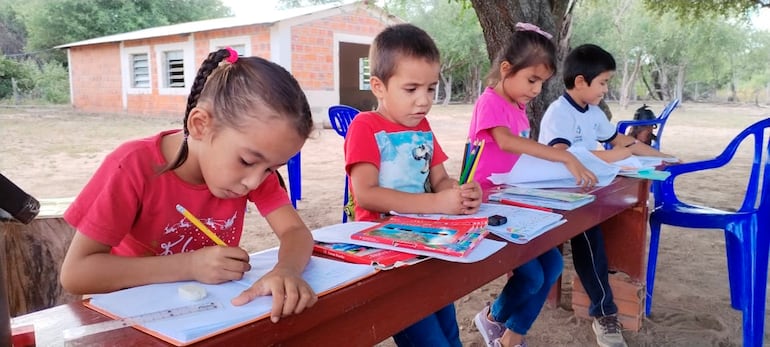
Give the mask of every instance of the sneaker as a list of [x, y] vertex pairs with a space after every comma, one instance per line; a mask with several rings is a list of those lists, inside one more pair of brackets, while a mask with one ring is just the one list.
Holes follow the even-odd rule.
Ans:
[[489, 320], [488, 317], [490, 310], [490, 306], [488, 303], [480, 312], [475, 315], [474, 322], [477, 328], [484, 339], [487, 346], [495, 347], [500, 345], [499, 341], [506, 329], [503, 324]]
[[616, 315], [607, 315], [609, 316], [595, 317], [593, 321], [592, 328], [596, 335], [597, 343], [600, 347], [628, 347], [622, 335], [621, 331], [622, 327]]
[[[503, 347], [503, 344], [501, 343], [499, 338], [494, 340], [493, 341], [491, 345], [493, 347]], [[523, 339], [521, 343], [521, 344], [514, 345], [513, 347], [527, 347], [527, 344], [525, 340]]]

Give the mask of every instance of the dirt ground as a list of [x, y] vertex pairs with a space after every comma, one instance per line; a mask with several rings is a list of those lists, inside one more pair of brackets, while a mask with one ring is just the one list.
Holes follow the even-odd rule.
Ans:
[[[182, 118], [77, 113], [67, 107], [49, 108], [12, 108], [0, 106], [0, 172], [37, 198], [53, 198], [77, 195], [106, 154], [128, 139], [148, 136], [164, 129], [178, 128]], [[723, 234], [717, 230], [689, 230], [663, 226], [653, 314], [644, 320], [641, 332], [623, 332], [630, 346], [741, 346], [741, 313], [730, 308]], [[770, 115], [770, 109], [756, 106], [683, 103], [671, 116], [662, 139], [662, 149], [688, 162], [711, 158], [720, 153], [728, 142], [744, 127]], [[311, 229], [340, 222], [343, 185], [342, 139], [332, 129], [319, 129], [302, 150], [302, 181], [303, 197], [298, 206], [300, 214]], [[742, 201], [751, 151], [749, 146], [742, 146], [739, 158], [727, 167], [682, 179], [677, 188], [683, 200], [725, 209], [737, 209]], [[544, 308], [528, 336], [529, 346], [589, 346], [595, 344], [589, 321], [576, 319], [570, 309], [570, 294], [566, 290], [563, 306], [555, 309]], [[457, 173], [473, 105], [434, 106], [429, 118], [441, 144], [450, 157], [446, 165], [449, 173]], [[462, 341], [465, 346], [483, 346], [483, 340], [472, 322], [474, 314], [497, 295], [506, 279], [499, 278], [456, 302]], [[258, 213], [252, 211], [247, 218], [243, 247], [251, 252], [274, 246], [278, 242]], [[623, 110], [611, 103], [616, 120], [630, 119], [637, 104]], [[662, 103], [651, 103], [656, 114], [664, 107]], [[570, 259], [565, 260], [565, 273], [572, 267]], [[563, 276], [564, 285], [569, 288], [570, 276]], [[393, 346], [392, 340], [386, 340], [379, 346]], [[765, 342], [769, 341], [766, 328]]]

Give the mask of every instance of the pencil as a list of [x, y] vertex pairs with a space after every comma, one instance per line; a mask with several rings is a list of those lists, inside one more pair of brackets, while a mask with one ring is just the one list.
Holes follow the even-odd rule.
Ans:
[[182, 205], [178, 204], [176, 206], [177, 211], [180, 213], [191, 222], [202, 232], [211, 240], [218, 245], [223, 246], [227, 246], [227, 244], [221, 240], [218, 236], [202, 223], [198, 218], [193, 215], [186, 209]]
[[466, 161], [470, 151], [470, 138], [467, 138], [466, 140], [466, 144], [465, 144], [463, 156], [462, 160], [462, 164], [460, 176], [462, 176], [462, 172], [464, 168], [465, 164]]
[[461, 185], [465, 183], [466, 177], [470, 169], [471, 163], [475, 149], [475, 148], [472, 142], [468, 142], [466, 147], [467, 155], [464, 155], [461, 169], [461, 173], [459, 179], [459, 184]]
[[499, 202], [503, 204], [512, 206], [525, 208], [537, 210], [549, 212], [553, 212], [553, 210], [545, 207], [527, 204], [514, 201], [506, 199], [500, 199]]
[[463, 163], [463, 167], [460, 178], [459, 182], [461, 185], [468, 182], [469, 175], [479, 149], [478, 145], [479, 141], [474, 141], [470, 147], [469, 155]]
[[474, 180], [475, 172], [481, 157], [482, 152], [485, 146], [485, 140], [482, 139], [478, 150], [474, 159], [474, 161], [467, 179], [465, 183], [467, 183]]

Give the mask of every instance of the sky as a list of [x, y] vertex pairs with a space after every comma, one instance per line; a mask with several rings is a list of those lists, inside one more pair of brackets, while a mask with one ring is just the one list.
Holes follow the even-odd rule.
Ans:
[[764, 8], [759, 11], [758, 15], [753, 17], [752, 20], [753, 23], [756, 28], [766, 30], [770, 30], [770, 9]]

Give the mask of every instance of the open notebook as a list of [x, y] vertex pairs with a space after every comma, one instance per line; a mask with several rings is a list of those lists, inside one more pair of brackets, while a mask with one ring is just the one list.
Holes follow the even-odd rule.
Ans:
[[[509, 173], [493, 173], [489, 178], [495, 185], [505, 184], [513, 186], [533, 188], [572, 188], [579, 187], [573, 176], [563, 163], [550, 161], [524, 154], [522, 154]], [[605, 162], [583, 147], [571, 147], [567, 149], [588, 169], [594, 173], [598, 179], [596, 186], [602, 187], [610, 184], [620, 171], [619, 167]]]
[[[179, 346], [187, 345], [236, 328], [257, 320], [268, 317], [272, 304], [272, 296], [260, 297], [245, 305], [236, 307], [230, 304], [230, 300], [252, 285], [255, 281], [271, 270], [277, 261], [278, 247], [250, 255], [251, 270], [245, 274], [242, 280], [215, 285], [198, 284], [206, 289], [208, 295], [198, 302], [217, 302], [217, 309], [157, 320], [133, 326], [138, 329], [172, 344]], [[162, 310], [188, 306], [194, 303], [183, 299], [178, 295], [178, 286], [192, 282], [176, 282], [141, 286], [104, 294], [94, 295], [85, 305], [116, 319], [137, 316]], [[312, 257], [302, 276], [319, 295], [325, 294], [376, 273], [376, 269], [368, 265], [354, 264], [316, 257]]]

